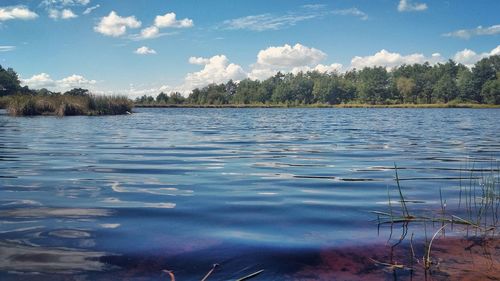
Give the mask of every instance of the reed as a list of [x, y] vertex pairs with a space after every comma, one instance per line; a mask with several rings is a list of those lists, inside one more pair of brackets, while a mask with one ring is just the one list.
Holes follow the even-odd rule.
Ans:
[[63, 95], [43, 96], [21, 95], [16, 95], [8, 98], [6, 102], [6, 106], [8, 113], [12, 116], [25, 116], [48, 115], [64, 116], [87, 115], [113, 115], [126, 114], [132, 112], [133, 103], [125, 97], [121, 96], [100, 96], [96, 95], [74, 96]]
[[[481, 174], [480, 178], [473, 174], [475, 168], [471, 168], [469, 176], [466, 180], [469, 184], [464, 184], [461, 179], [459, 187], [459, 195], [458, 208], [450, 209], [440, 189], [439, 194], [440, 209], [436, 214], [426, 215], [420, 214], [418, 211], [410, 210], [406, 204], [409, 200], [405, 198], [399, 178], [397, 166], [395, 164], [395, 177], [397, 192], [399, 197], [400, 205], [399, 210], [395, 209], [391, 202], [390, 192], [388, 190], [388, 196], [389, 202], [388, 207], [389, 211], [373, 211], [377, 216], [378, 226], [386, 224], [391, 225], [391, 231], [394, 224], [401, 224], [403, 227], [403, 234], [397, 243], [393, 247], [398, 245], [405, 239], [409, 223], [423, 223], [426, 238], [427, 236], [427, 223], [440, 223], [441, 227], [436, 231], [429, 242], [424, 243], [424, 255], [421, 263], [426, 272], [430, 270], [433, 263], [431, 253], [434, 240], [438, 237], [439, 233], [443, 233], [447, 227], [458, 225], [464, 226], [466, 236], [470, 235], [469, 228], [473, 229], [472, 235], [477, 238], [481, 239], [494, 238], [498, 236], [496, 231], [499, 226], [499, 217], [498, 212], [500, 208], [500, 170], [497, 163], [497, 169], [492, 165], [491, 171], [487, 174]], [[414, 259], [419, 265], [421, 260], [415, 257], [415, 251], [413, 247], [413, 233], [411, 234], [410, 247], [411, 252], [410, 257], [411, 269]], [[399, 264], [387, 263], [396, 269], [403, 266]], [[465, 219], [457, 214], [465, 214]], [[377, 260], [376, 264], [381, 264]]]

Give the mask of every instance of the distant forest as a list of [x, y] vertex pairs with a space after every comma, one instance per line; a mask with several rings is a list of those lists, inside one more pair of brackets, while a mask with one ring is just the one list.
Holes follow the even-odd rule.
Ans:
[[[344, 104], [355, 103], [388, 105], [393, 104], [425, 104], [457, 102], [461, 103], [500, 104], [500, 54], [479, 60], [471, 69], [453, 61], [431, 65], [427, 63], [400, 66], [389, 71], [383, 67], [369, 67], [359, 70], [354, 69], [343, 73], [321, 73], [316, 71], [296, 74], [284, 74], [279, 72], [274, 76], [262, 81], [246, 79], [237, 83], [232, 81], [220, 84], [211, 84], [201, 89], [197, 88], [192, 91], [187, 98], [177, 92], [167, 94], [162, 92], [155, 97], [146, 95], [136, 99], [134, 103], [144, 105], [181, 104], [199, 105], [264, 104], [306, 105], [313, 104]], [[18, 94], [23, 95], [61, 95], [46, 89], [32, 90], [26, 86], [22, 87], [18, 75], [13, 69], [0, 67], [0, 97]], [[86, 95], [90, 92], [85, 89], [73, 89], [62, 94], [74, 96]]]
[[263, 81], [246, 79], [236, 83], [232, 81], [220, 84], [211, 84], [201, 89], [197, 88], [192, 91], [187, 98], [175, 92], [168, 95], [162, 92], [156, 98], [145, 95], [136, 99], [134, 103], [145, 105], [178, 104], [206, 105], [245, 104], [275, 104], [298, 105], [321, 104], [344, 104], [355, 103], [388, 105], [393, 104], [408, 104], [461, 103], [500, 104], [500, 55], [495, 55], [479, 61], [471, 68], [458, 64], [451, 60], [431, 66], [429, 63], [408, 65], [403, 65], [389, 71], [383, 67], [368, 67], [361, 70], [351, 70], [345, 73], [330, 73], [310, 72], [294, 74], [289, 73], [285, 74], [279, 72], [275, 75]]

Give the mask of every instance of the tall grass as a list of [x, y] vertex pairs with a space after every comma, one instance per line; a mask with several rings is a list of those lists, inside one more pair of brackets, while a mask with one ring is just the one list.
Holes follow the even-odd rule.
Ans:
[[132, 111], [133, 104], [128, 98], [121, 96], [100, 96], [96, 95], [80, 96], [69, 96], [65, 95], [43, 96], [20, 95], [16, 95], [8, 98], [6, 102], [6, 107], [9, 114], [13, 116], [55, 115], [60, 116], [91, 115], [113, 115], [126, 114]]
[[[464, 232], [465, 236], [473, 235], [476, 238], [482, 239], [493, 238], [498, 238], [498, 229], [500, 219], [498, 213], [500, 209], [500, 170], [498, 166], [495, 169], [492, 164], [492, 170], [486, 174], [482, 174], [479, 178], [473, 176], [473, 167], [467, 180], [468, 184], [464, 184], [460, 181], [459, 199], [458, 206], [449, 211], [446, 201], [443, 197], [440, 189], [439, 194], [440, 209], [436, 214], [424, 215], [415, 210], [410, 210], [405, 202], [411, 202], [404, 197], [402, 188], [399, 181], [397, 168], [395, 165], [395, 177], [398, 197], [401, 206], [398, 210], [392, 207], [390, 193], [388, 190], [389, 208], [388, 212], [374, 211], [372, 212], [377, 215], [378, 226], [386, 224], [391, 226], [390, 240], [392, 236], [392, 226], [396, 224], [402, 225], [403, 229], [403, 233], [400, 238], [394, 246], [398, 245], [405, 239], [408, 229], [409, 223], [423, 223], [426, 240], [422, 265], [426, 271], [430, 270], [433, 263], [431, 256], [433, 242], [439, 233], [443, 233], [448, 226], [453, 230], [457, 228], [453, 226], [461, 226], [465, 227]], [[426, 227], [427, 223], [438, 223], [442, 225], [434, 234], [429, 242], [427, 242], [427, 231]], [[412, 263], [415, 256], [413, 246], [413, 232], [410, 244], [412, 255], [410, 260]]]

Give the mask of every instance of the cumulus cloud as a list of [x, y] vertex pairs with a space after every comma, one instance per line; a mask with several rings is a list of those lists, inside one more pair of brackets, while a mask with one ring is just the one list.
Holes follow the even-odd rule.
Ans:
[[284, 72], [291, 72], [296, 73], [300, 71], [308, 71], [317, 70], [323, 72], [332, 70], [337, 68], [337, 65], [331, 64], [333, 65], [328, 66], [317, 64], [324, 60], [327, 56], [323, 51], [297, 43], [293, 46], [286, 44], [282, 46], [272, 46], [262, 50], [257, 55], [257, 61], [252, 67], [249, 78], [262, 80], [271, 77], [279, 71]]
[[157, 54], [157, 52], [153, 49], [149, 48], [145, 46], [143, 46], [141, 47], [136, 50], [135, 51], [136, 54], [143, 55]]
[[329, 65], [319, 64], [313, 67], [305, 66], [298, 67], [294, 67], [291, 71], [291, 73], [296, 74], [300, 72], [305, 72], [316, 71], [322, 73], [338, 73], [342, 71], [343, 67], [343, 65], [339, 63], [334, 63]]
[[414, 2], [411, 0], [400, 0], [399, 4], [398, 5], [398, 11], [401, 12], [421, 11], [427, 10], [429, 8], [428, 7], [426, 3], [422, 3]]
[[465, 65], [470, 68], [478, 61], [484, 58], [495, 55], [500, 55], [500, 45], [497, 46], [497, 47], [493, 49], [489, 52], [479, 53], [479, 54], [474, 51], [469, 49], [465, 49], [461, 51], [457, 52], [453, 58], [453, 60], [457, 62], [457, 63], [461, 63]]
[[28, 86], [34, 89], [46, 88], [63, 91], [68, 90], [72, 88], [79, 87], [88, 87], [97, 83], [96, 80], [90, 80], [80, 75], [74, 74], [65, 78], [59, 80], [55, 80], [51, 78], [49, 74], [45, 73], [40, 73], [26, 79], [22, 79], [23, 84]]
[[355, 56], [351, 61], [351, 68], [361, 69], [365, 67], [382, 66], [391, 69], [397, 66], [405, 64], [411, 64], [428, 62], [432, 64], [439, 62], [443, 60], [442, 56], [438, 53], [432, 54], [432, 57], [427, 57], [420, 53], [416, 53], [407, 55], [402, 55], [398, 53], [393, 53], [384, 49], [372, 55], [363, 57], [359, 56]]
[[333, 14], [337, 15], [350, 16], [354, 16], [358, 17], [362, 20], [366, 20], [368, 19], [368, 15], [362, 11], [357, 8], [353, 8], [337, 10], [332, 11]]
[[485, 27], [479, 26], [475, 28], [471, 29], [463, 29], [443, 34], [443, 36], [448, 37], [455, 37], [463, 39], [468, 39], [474, 36], [484, 36], [500, 34], [500, 25], [491, 25], [493, 26]]
[[32, 88], [37, 88], [35, 89], [41, 88], [45, 88], [54, 87], [55, 85], [55, 81], [46, 73], [39, 73], [41, 74], [34, 75], [30, 78], [22, 80], [23, 84], [24, 84]]
[[117, 92], [104, 92], [101, 94], [106, 94], [113, 95], [126, 93], [128, 97], [133, 98], [135, 98], [140, 97], [144, 95], [151, 96], [156, 96], [160, 93], [162, 92], [167, 93], [178, 91], [177, 89], [172, 87], [168, 85], [162, 85], [158, 87], [149, 85], [150, 86], [137, 86], [133, 84], [130, 84], [128, 89], [120, 90]]
[[186, 18], [179, 20], [176, 19], [176, 14], [172, 12], [164, 15], [160, 15], [156, 16], [154, 23], [158, 28], [164, 28], [168, 27], [179, 28], [188, 28], [193, 26], [194, 25], [193, 20]]
[[312, 48], [307, 47], [298, 43], [293, 46], [286, 44], [283, 46], [273, 47], [273, 46], [259, 52], [257, 56], [257, 64], [262, 65], [268, 65], [278, 67], [291, 67], [298, 66], [309, 65], [317, 63], [326, 58], [326, 54], [318, 49]]
[[0, 52], [7, 52], [12, 51], [17, 47], [13, 46], [0, 46]]
[[96, 84], [97, 80], [90, 80], [80, 75], [73, 74], [73, 75], [67, 77], [60, 80], [56, 81], [59, 87], [64, 88], [85, 87]]
[[15, 20], [15, 19], [26, 20], [31, 20], [36, 18], [39, 16], [34, 12], [32, 11], [28, 8], [24, 6], [12, 6], [10, 7], [0, 7], [0, 21]]
[[286, 44], [282, 46], [273, 46], [258, 52], [256, 63], [252, 65], [251, 70], [248, 76], [252, 79], [264, 80], [274, 75], [279, 71], [285, 73], [291, 72], [294, 73], [311, 71], [330, 72], [340, 71], [343, 65], [335, 63], [330, 65], [318, 64], [328, 56], [323, 51], [297, 43], [293, 46]]
[[154, 26], [152, 26], [145, 28], [142, 30], [141, 31], [141, 35], [140, 37], [144, 39], [154, 38], [158, 37], [160, 31], [158, 27]]
[[136, 19], [135, 16], [123, 17], [119, 16], [115, 11], [111, 11], [109, 15], [101, 18], [100, 22], [93, 28], [97, 32], [107, 36], [117, 37], [121, 36], [125, 34], [128, 28], [138, 28], [141, 26], [141, 22]]
[[138, 39], [147, 39], [156, 38], [162, 35], [159, 30], [162, 28], [189, 28], [194, 26], [194, 23], [192, 19], [186, 18], [178, 20], [175, 13], [171, 12], [164, 15], [160, 15], [156, 16], [153, 25], [143, 29]]
[[58, 9], [49, 9], [48, 11], [49, 17], [55, 20], [62, 19], [70, 19], [78, 17], [76, 14], [75, 15], [71, 9], [56, 10]]
[[190, 57], [188, 61], [189, 61], [190, 64], [203, 65], [208, 64], [210, 60], [209, 58], [197, 57]]
[[84, 12], [83, 11], [83, 15], [87, 15], [91, 13], [96, 9], [100, 7], [100, 6], [98, 3], [97, 5], [90, 7], [86, 8]]
[[185, 92], [198, 87], [203, 87], [212, 83], [222, 83], [232, 79], [236, 81], [241, 80], [247, 77], [247, 75], [240, 65], [229, 62], [228, 58], [224, 55], [217, 55], [210, 58], [198, 58], [192, 57], [189, 59], [190, 63], [194, 63], [200, 65], [204, 65], [203, 69], [197, 72], [188, 73], [185, 78], [185, 81], [182, 87]]

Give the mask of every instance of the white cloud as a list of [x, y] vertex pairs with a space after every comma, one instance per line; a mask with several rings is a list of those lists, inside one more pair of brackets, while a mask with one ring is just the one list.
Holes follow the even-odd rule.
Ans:
[[98, 24], [94, 28], [95, 31], [105, 35], [114, 37], [118, 37], [125, 34], [128, 28], [138, 28], [141, 26], [141, 22], [136, 19], [135, 16], [123, 17], [119, 16], [115, 11], [111, 11], [109, 15], [102, 18]]
[[55, 20], [62, 19], [70, 19], [78, 17], [76, 14], [75, 15], [71, 9], [56, 10], [58, 9], [49, 9], [48, 11], [49, 17]]
[[368, 19], [368, 15], [362, 11], [357, 8], [352, 8], [339, 10], [335, 10], [331, 12], [336, 15], [350, 16], [354, 16], [358, 17], [362, 20], [366, 20]]
[[337, 65], [335, 64], [328, 66], [317, 64], [328, 56], [320, 50], [302, 45], [298, 43], [293, 46], [286, 44], [282, 46], [272, 47], [259, 51], [256, 63], [252, 67], [249, 78], [263, 80], [268, 78], [280, 71], [285, 73], [289, 72], [296, 73], [300, 71], [308, 71], [317, 70], [323, 72], [322, 69], [327, 71], [335, 69], [336, 70]]
[[455, 37], [464, 39], [468, 39], [474, 36], [484, 36], [500, 34], [500, 25], [491, 25], [493, 26], [486, 27], [478, 26], [477, 28], [471, 29], [463, 29], [443, 34], [443, 36], [450, 37]]
[[243, 30], [243, 29], [255, 31], [277, 30], [296, 25], [299, 22], [315, 18], [320, 16], [320, 13], [300, 15], [289, 13], [291, 14], [282, 15], [264, 14], [247, 16], [228, 20], [224, 21], [222, 25], [225, 29], [234, 30]]
[[193, 20], [186, 18], [179, 20], [176, 19], [176, 14], [172, 12], [166, 14], [162, 16], [160, 15], [156, 16], [154, 23], [155, 26], [159, 28], [164, 28], [168, 27], [177, 28], [188, 28], [193, 26], [194, 25]]
[[189, 61], [190, 64], [200, 65], [204, 65], [209, 63], [210, 59], [209, 58], [197, 57], [190, 57], [188, 61]]
[[141, 55], [145, 55], [156, 54], [157, 52], [153, 49], [149, 48], [145, 46], [143, 46], [134, 51], [137, 54]]
[[261, 65], [265, 65], [277, 67], [292, 67], [297, 66], [310, 65], [315, 64], [326, 58], [326, 54], [318, 49], [312, 48], [307, 47], [298, 43], [293, 46], [293, 47], [287, 44], [283, 46], [274, 47], [270, 47], [264, 50], [259, 51], [257, 58], [257, 64]]
[[86, 8], [84, 12], [83, 11], [83, 15], [87, 15], [91, 13], [96, 9], [100, 7], [100, 6], [98, 3], [97, 5], [90, 7]]
[[0, 46], [0, 52], [7, 52], [12, 51], [17, 47], [13, 46]]
[[204, 65], [203, 69], [197, 72], [188, 73], [185, 78], [184, 85], [181, 87], [183, 92], [191, 90], [198, 87], [203, 87], [212, 83], [224, 83], [231, 79], [237, 81], [241, 80], [247, 77], [247, 75], [241, 66], [229, 62], [229, 61], [225, 55], [217, 55], [210, 58], [197, 58], [191, 57], [189, 62]]
[[56, 81], [59, 87], [64, 88], [85, 87], [96, 84], [96, 80], [89, 80], [86, 78], [80, 75], [73, 74], [73, 75], [67, 77], [60, 80]]
[[398, 11], [401, 12], [421, 11], [427, 10], [428, 7], [426, 3], [422, 3], [414, 2], [411, 0], [400, 0], [399, 4], [398, 5]]
[[452, 59], [458, 63], [461, 63], [465, 65], [470, 68], [478, 61], [484, 58], [495, 55], [500, 55], [500, 45], [497, 46], [497, 47], [488, 52], [481, 53], [479, 54], [469, 49], [465, 49], [456, 53]]
[[55, 85], [55, 81], [51, 79], [50, 75], [49, 75], [45, 73], [42, 73], [35, 75], [30, 78], [21, 80], [23, 83], [31, 88], [39, 89], [40, 88], [45, 88], [54, 87]]
[[116, 92], [101, 92], [101, 94], [115, 95], [119, 95], [125, 93], [130, 98], [134, 99], [138, 97], [140, 97], [144, 95], [156, 97], [155, 96], [162, 92], [167, 93], [178, 91], [177, 89], [172, 87], [168, 85], [163, 85], [158, 87], [152, 86], [139, 86], [139, 87], [131, 83], [129, 88], [124, 90], [120, 90]]
[[10, 7], [0, 7], [0, 21], [14, 20], [16, 19], [25, 20], [29, 20], [37, 18], [39, 16], [34, 12], [32, 11], [28, 8], [24, 6], [12, 6]]
[[58, 7], [75, 6], [82, 5], [80, 6], [85, 6], [89, 4], [90, 2], [90, 0], [43, 0], [40, 4], [49, 7]]
[[141, 31], [141, 35], [133, 38], [140, 40], [141, 39], [149, 39], [156, 38], [162, 35], [167, 35], [164, 33], [160, 35], [160, 28], [189, 28], [195, 26], [192, 19], [185, 18], [181, 20], [177, 20], [175, 13], [171, 12], [164, 15], [160, 15], [156, 16], [154, 21], [154, 25], [145, 28]]
[[155, 38], [159, 36], [159, 31], [160, 31], [158, 27], [154, 26], [149, 26], [151, 27], [143, 28], [145, 29], [141, 30], [141, 34], [140, 36], [141, 38], [146, 39]]
[[79, 87], [88, 87], [93, 85], [97, 83], [96, 80], [90, 80], [80, 75], [74, 74], [60, 80], [53, 80], [48, 73], [41, 73], [40, 74], [34, 75], [30, 78], [26, 79], [22, 79], [22, 83], [28, 86], [33, 89], [47, 88], [58, 91], [63, 91], [68, 90], [72, 88]]
[[314, 10], [323, 9], [327, 7], [327, 5], [323, 4], [307, 4], [300, 6], [305, 9], [309, 9]]
[[427, 57], [422, 54], [418, 53], [407, 55], [402, 55], [398, 53], [392, 53], [384, 49], [372, 55], [363, 57], [355, 56], [351, 61], [351, 68], [361, 69], [365, 67], [382, 66], [391, 69], [397, 66], [405, 64], [411, 64], [428, 62], [432, 64], [442, 61], [442, 56], [438, 53], [433, 54], [431, 57]]
[[338, 63], [334, 63], [330, 65], [327, 65], [319, 64], [313, 67], [306, 66], [298, 67], [294, 67], [291, 71], [291, 73], [296, 74], [300, 72], [304, 72], [315, 71], [322, 73], [338, 73], [342, 71], [343, 65]]

